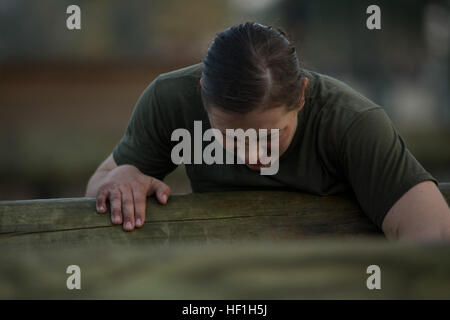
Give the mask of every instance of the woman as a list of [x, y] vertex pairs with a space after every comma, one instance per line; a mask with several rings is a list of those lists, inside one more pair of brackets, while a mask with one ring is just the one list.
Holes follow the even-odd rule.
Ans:
[[[260, 175], [263, 166], [261, 159], [251, 163], [246, 155], [245, 164], [233, 163], [193, 164], [185, 161], [187, 173], [194, 192], [254, 189], [290, 189], [323, 195], [353, 191], [365, 214], [392, 239], [402, 238], [433, 239], [450, 238], [450, 210], [437, 187], [437, 180], [426, 171], [408, 150], [383, 109], [348, 86], [334, 78], [301, 68], [295, 50], [281, 29], [248, 22], [231, 27], [216, 35], [202, 63], [159, 75], [143, 93], [137, 103], [125, 134], [112, 153], [99, 167], [88, 183], [86, 196], [97, 196], [97, 211], [106, 212], [106, 200], [110, 201], [112, 222], [129, 231], [144, 224], [146, 196], [155, 195], [160, 203], [166, 204], [171, 189], [161, 180], [178, 165], [173, 160], [173, 153], [176, 143], [172, 134], [179, 128], [194, 136], [200, 134], [194, 125], [201, 123], [203, 130], [211, 128], [227, 135], [227, 129], [267, 129], [278, 133], [276, 144], [279, 155], [276, 174]], [[203, 144], [183, 151], [202, 158], [207, 140]], [[232, 154], [235, 149], [223, 135], [223, 140], [216, 135], [216, 141]], [[268, 148], [275, 147], [269, 143]]]

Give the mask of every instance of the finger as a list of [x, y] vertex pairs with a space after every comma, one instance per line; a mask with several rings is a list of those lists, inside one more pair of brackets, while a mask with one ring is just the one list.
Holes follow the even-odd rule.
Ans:
[[157, 179], [153, 179], [152, 182], [151, 188], [152, 194], [156, 194], [156, 197], [161, 204], [163, 204], [167, 203], [167, 201], [171, 193], [171, 190], [169, 186], [163, 182]]
[[104, 188], [100, 188], [96, 197], [96, 208], [97, 212], [101, 213], [105, 213], [106, 211], [106, 201], [109, 191], [108, 193], [108, 189]]
[[111, 219], [113, 224], [121, 224], [122, 222], [121, 197], [121, 193], [119, 189], [115, 188], [115, 189], [109, 191], [109, 197], [111, 209]]
[[146, 194], [139, 190], [134, 189], [133, 192], [134, 205], [135, 215], [135, 225], [136, 227], [140, 227], [144, 225], [146, 214]]
[[127, 231], [129, 231], [133, 230], [135, 225], [134, 214], [134, 202], [131, 188], [124, 186], [120, 188], [121, 192], [122, 199], [122, 203], [123, 225], [123, 229]]

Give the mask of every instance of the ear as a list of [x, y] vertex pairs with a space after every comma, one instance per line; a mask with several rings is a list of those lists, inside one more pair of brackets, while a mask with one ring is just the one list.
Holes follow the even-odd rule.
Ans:
[[303, 107], [305, 103], [305, 98], [306, 90], [308, 83], [308, 78], [304, 77], [302, 77], [301, 82], [301, 86], [300, 99], [301, 103], [300, 104], [299, 109], [300, 111]]

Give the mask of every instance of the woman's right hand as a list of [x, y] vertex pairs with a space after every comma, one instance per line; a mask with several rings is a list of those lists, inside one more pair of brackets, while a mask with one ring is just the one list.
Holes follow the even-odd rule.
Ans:
[[158, 201], [162, 204], [166, 203], [171, 193], [170, 187], [163, 182], [155, 178], [145, 175], [132, 165], [121, 165], [109, 171], [102, 181], [96, 195], [96, 208], [98, 213], [106, 213], [106, 202], [108, 199], [110, 203], [111, 219], [113, 224], [123, 224], [123, 230], [130, 231], [137, 227], [142, 227], [145, 221], [146, 211], [146, 197], [155, 194]]

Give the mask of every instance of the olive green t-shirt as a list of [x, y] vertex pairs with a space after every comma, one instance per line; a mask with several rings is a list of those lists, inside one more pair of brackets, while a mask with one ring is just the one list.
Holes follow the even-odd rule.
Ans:
[[[274, 175], [262, 175], [243, 164], [186, 164], [186, 170], [193, 192], [199, 192], [256, 189], [286, 189], [325, 195], [347, 192], [353, 192], [364, 213], [380, 228], [386, 214], [395, 202], [413, 186], [424, 180], [438, 182], [412, 155], [383, 109], [339, 80], [319, 73], [303, 69], [303, 73], [309, 80], [305, 104], [298, 114], [298, 125], [292, 141], [285, 153], [279, 159], [279, 171]], [[132, 164], [145, 174], [161, 179], [176, 168], [171, 159], [171, 150], [179, 141], [171, 141], [172, 132], [178, 128], [186, 128], [194, 137], [194, 121], [202, 121], [203, 132], [211, 127], [201, 99], [199, 81], [202, 69], [202, 62], [187, 67], [159, 75], [145, 90], [137, 102], [124, 136], [114, 149], [113, 156], [117, 165]]]

